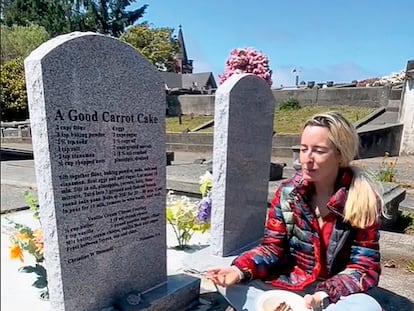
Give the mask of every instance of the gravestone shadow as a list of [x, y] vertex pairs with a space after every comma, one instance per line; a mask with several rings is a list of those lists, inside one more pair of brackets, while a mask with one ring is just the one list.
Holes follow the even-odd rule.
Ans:
[[209, 244], [190, 244], [192, 245], [187, 245], [183, 247], [175, 246], [168, 247], [168, 249], [182, 251], [186, 253], [194, 253], [199, 251], [209, 246]]
[[407, 298], [380, 287], [378, 287], [369, 291], [369, 294], [377, 300], [385, 311], [414, 311], [414, 303]]
[[33, 153], [29, 152], [23, 152], [8, 150], [1, 150], [0, 153], [0, 161], [6, 161], [25, 160], [33, 160]]

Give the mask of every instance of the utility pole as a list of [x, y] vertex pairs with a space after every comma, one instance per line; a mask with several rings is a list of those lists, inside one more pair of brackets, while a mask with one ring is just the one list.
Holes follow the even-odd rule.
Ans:
[[297, 67], [294, 67], [291, 72], [293, 73], [291, 74], [295, 74], [295, 85], [298, 89], [299, 85], [299, 75], [301, 72], [301, 70], [296, 68]]

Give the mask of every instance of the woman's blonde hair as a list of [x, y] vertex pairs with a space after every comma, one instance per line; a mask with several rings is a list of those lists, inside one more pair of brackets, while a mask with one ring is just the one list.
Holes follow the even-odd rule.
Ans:
[[347, 199], [345, 204], [344, 215], [344, 220], [349, 222], [353, 226], [359, 228], [364, 228], [377, 222], [380, 215], [383, 211], [383, 202], [379, 189], [372, 178], [364, 171], [358, 167], [351, 165], [351, 161], [357, 156], [359, 145], [359, 137], [353, 125], [347, 119], [337, 112], [328, 112], [315, 115], [305, 122], [303, 129], [308, 126], [321, 126], [329, 129], [328, 139], [329, 139], [340, 155], [340, 167], [348, 167], [352, 169], [353, 173], [353, 179], [350, 186]]

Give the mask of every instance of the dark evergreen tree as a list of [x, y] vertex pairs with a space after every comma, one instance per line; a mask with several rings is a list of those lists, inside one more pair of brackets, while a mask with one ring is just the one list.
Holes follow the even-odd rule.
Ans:
[[2, 23], [8, 26], [16, 25], [21, 26], [29, 26], [32, 24], [36, 24], [44, 27], [51, 37], [70, 31], [70, 27], [69, 20], [66, 16], [68, 7], [64, 5], [65, 1], [35, 0], [10, 0], [3, 3], [2, 12]]
[[137, 9], [132, 11], [126, 11], [126, 7], [137, 1], [135, 0], [86, 0], [84, 3], [88, 16], [94, 19], [94, 24], [96, 27], [96, 31], [104, 34], [108, 34], [113, 36], [118, 37], [124, 32], [126, 27], [134, 24], [137, 20], [143, 16], [148, 5], [144, 5]]
[[124, 32], [125, 28], [135, 23], [145, 12], [147, 5], [144, 5], [134, 10], [127, 11], [127, 7], [137, 0], [6, 0], [2, 2], [2, 23], [8, 26], [16, 25], [23, 26], [27, 26], [31, 24], [36, 24], [44, 27], [51, 37], [61, 34], [74, 31], [93, 31], [118, 37]]

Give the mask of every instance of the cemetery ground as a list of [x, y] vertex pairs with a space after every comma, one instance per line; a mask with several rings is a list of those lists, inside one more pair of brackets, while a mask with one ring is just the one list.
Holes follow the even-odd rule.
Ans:
[[[274, 114], [274, 131], [279, 134], [298, 134], [306, 120], [314, 114], [329, 111], [336, 111], [341, 113], [353, 123], [362, 119], [367, 116], [375, 110], [375, 108], [365, 107], [343, 106], [309, 106], [294, 110], [284, 110], [280, 112], [277, 107]], [[205, 116], [199, 115], [195, 116], [189, 115], [182, 115], [180, 124], [180, 118], [176, 116], [166, 116], [166, 132], [174, 132], [193, 131], [203, 125], [213, 120], [213, 116]], [[213, 126], [207, 126], [199, 131], [201, 132], [213, 132]]]
[[[40, 311], [48, 310], [49, 302], [41, 300], [37, 297], [37, 290], [31, 286], [34, 280], [33, 274], [19, 273], [18, 268], [22, 266], [21, 262], [9, 259], [9, 249], [8, 236], [4, 230], [6, 223], [6, 217], [34, 226], [38, 224], [29, 211], [24, 208], [24, 202], [22, 194], [25, 189], [36, 190], [33, 160], [28, 159], [4, 161], [7, 159], [2, 156], [1, 169], [2, 213], [1, 222], [2, 226], [1, 245], [1, 310], [11, 311], [26, 310]], [[410, 263], [414, 258], [414, 235], [385, 231], [381, 231], [382, 265], [383, 269], [379, 288], [372, 293], [386, 306], [385, 310], [413, 311], [414, 291], [412, 285], [414, 281], [414, 272], [410, 270]], [[229, 306], [213, 285], [199, 274], [202, 270], [198, 270], [194, 262], [193, 255], [204, 248], [208, 244], [209, 234], [196, 234], [191, 241], [192, 249], [187, 251], [178, 251], [173, 249], [175, 242], [171, 227], [167, 226], [167, 269], [169, 274], [182, 273], [187, 273], [201, 278], [201, 288], [200, 303], [187, 309], [193, 311], [198, 310], [225, 311]], [[401, 182], [407, 191], [407, 202], [414, 202], [414, 177], [413, 157], [399, 157], [396, 173], [397, 182]], [[204, 153], [175, 152], [175, 159], [172, 166], [192, 164], [201, 159], [209, 159], [213, 155]], [[357, 161], [374, 170], [380, 165], [382, 158], [371, 158]], [[287, 158], [271, 158], [275, 162], [286, 162], [290, 167], [292, 160]], [[10, 207], [14, 211], [7, 213], [3, 213], [3, 208]], [[169, 177], [167, 173], [167, 181]], [[414, 205], [410, 206], [414, 209]]]

